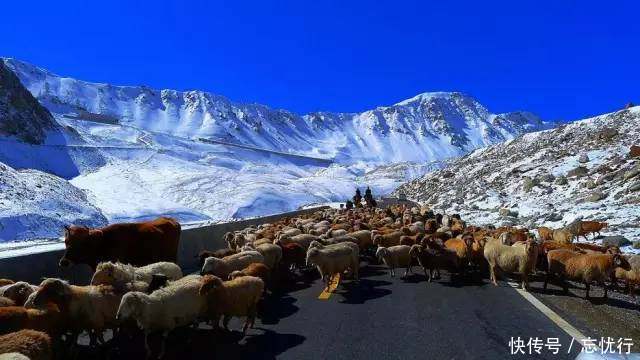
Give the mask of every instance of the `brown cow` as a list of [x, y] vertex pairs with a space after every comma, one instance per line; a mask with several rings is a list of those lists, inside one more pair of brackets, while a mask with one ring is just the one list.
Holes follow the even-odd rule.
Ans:
[[161, 217], [152, 221], [137, 223], [123, 223], [110, 225], [106, 227], [97, 229], [90, 229], [86, 227], [76, 226], [65, 227], [65, 241], [66, 251], [58, 264], [62, 267], [67, 267], [73, 264], [87, 264], [94, 270], [99, 262], [108, 261], [117, 261], [137, 266], [142, 266], [161, 261], [176, 262], [181, 226], [176, 220], [166, 217]]

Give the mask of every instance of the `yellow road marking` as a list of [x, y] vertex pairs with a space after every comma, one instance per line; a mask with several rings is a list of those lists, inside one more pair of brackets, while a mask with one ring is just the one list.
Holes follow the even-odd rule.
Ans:
[[332, 280], [329, 284], [328, 289], [325, 288], [322, 292], [318, 297], [318, 299], [322, 300], [326, 300], [330, 297], [332, 292], [338, 287], [340, 279], [340, 275], [339, 273], [334, 276]]

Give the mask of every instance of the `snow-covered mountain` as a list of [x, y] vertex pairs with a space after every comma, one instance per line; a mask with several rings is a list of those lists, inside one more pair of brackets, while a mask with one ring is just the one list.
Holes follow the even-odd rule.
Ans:
[[473, 149], [509, 139], [524, 132], [540, 130], [551, 126], [529, 112], [518, 112], [495, 115], [470, 96], [455, 92], [424, 93], [390, 106], [381, 107], [360, 113], [340, 113], [318, 112], [301, 116], [285, 110], [272, 109], [261, 104], [244, 104], [231, 101], [223, 96], [201, 91], [156, 90], [143, 86], [120, 86], [87, 82], [59, 76], [30, 64], [13, 59], [3, 59], [7, 66], [15, 72], [28, 90], [47, 108], [53, 113], [99, 121], [117, 123], [143, 130], [168, 134], [188, 138], [205, 138], [264, 149], [325, 158], [348, 164], [361, 160], [369, 162], [430, 161], [461, 155]]
[[[0, 234], [0, 241], [57, 236], [63, 223], [96, 224], [152, 218], [159, 215], [173, 216], [182, 222], [221, 221], [290, 211], [307, 204], [342, 201], [352, 196], [356, 186], [371, 186], [375, 195], [388, 194], [401, 184], [440, 167], [443, 159], [464, 154], [478, 147], [510, 139], [522, 133], [552, 126], [527, 112], [493, 115], [472, 97], [459, 93], [426, 93], [393, 105], [359, 113], [314, 113], [301, 116], [284, 110], [275, 110], [263, 105], [236, 103], [218, 95], [200, 91], [155, 90], [142, 86], [117, 86], [87, 82], [59, 76], [38, 67], [12, 59], [4, 59], [1, 63], [13, 70], [24, 87], [53, 115], [53, 130], [28, 117], [10, 118], [8, 123], [21, 128], [39, 129], [41, 141], [30, 143], [14, 136], [0, 136], [0, 162], [6, 164], [5, 182], [15, 190], [0, 201], [0, 222], [5, 228]], [[42, 197], [26, 203], [20, 198], [34, 187], [61, 191], [38, 192]], [[30, 171], [37, 175], [38, 184], [24, 182]], [[55, 208], [66, 209], [63, 217]], [[52, 174], [46, 176], [36, 170]]]
[[442, 168], [399, 187], [395, 193], [403, 193], [411, 199], [448, 213], [459, 213], [472, 223], [501, 225], [518, 224], [533, 228], [539, 226], [562, 227], [581, 217], [587, 220], [607, 221], [611, 226], [602, 234], [623, 235], [630, 241], [640, 241], [640, 106], [564, 125], [555, 129], [527, 134], [510, 141], [477, 150], [463, 157], [447, 161]]

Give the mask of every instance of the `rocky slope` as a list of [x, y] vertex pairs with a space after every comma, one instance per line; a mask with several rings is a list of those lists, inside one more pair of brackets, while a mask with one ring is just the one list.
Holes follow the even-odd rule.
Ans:
[[564, 125], [555, 129], [527, 134], [510, 141], [477, 150], [463, 157], [446, 162], [443, 168], [399, 187], [396, 192], [442, 211], [460, 213], [474, 223], [521, 224], [531, 228], [543, 225], [557, 228], [565, 225], [579, 217], [609, 222], [610, 226], [607, 232], [611, 234], [621, 234], [630, 240], [640, 240], [640, 149], [634, 146], [640, 143], [640, 106]]
[[201, 91], [154, 90], [144, 86], [118, 86], [83, 81], [59, 76], [30, 64], [13, 59], [4, 59], [5, 64], [16, 73], [23, 83], [39, 101], [53, 113], [105, 123], [118, 123], [148, 131], [159, 132], [192, 139], [200, 137], [233, 143], [254, 146], [262, 149], [280, 151], [332, 159], [342, 163], [360, 161], [375, 162], [428, 161], [463, 155], [473, 149], [509, 139], [524, 132], [539, 130], [552, 126], [530, 113], [518, 112], [496, 115], [491, 113], [475, 99], [462, 93], [426, 93], [390, 106], [381, 107], [360, 113], [339, 113], [319, 112], [301, 116], [285, 110], [273, 109], [263, 105], [237, 103], [219, 95]]
[[17, 76], [2, 62], [0, 62], [0, 136], [14, 137], [25, 142], [35, 144], [39, 144], [43, 143], [47, 135], [47, 131], [52, 130], [57, 127], [57, 124], [48, 110], [43, 107], [21, 83]]
[[56, 176], [39, 171], [30, 169], [18, 171], [0, 162], [0, 242], [5, 239], [18, 240], [34, 239], [52, 236], [56, 234], [60, 237], [62, 227], [71, 223], [98, 226], [106, 223], [106, 219], [96, 207], [91, 205], [84, 192], [70, 184], [65, 180]]

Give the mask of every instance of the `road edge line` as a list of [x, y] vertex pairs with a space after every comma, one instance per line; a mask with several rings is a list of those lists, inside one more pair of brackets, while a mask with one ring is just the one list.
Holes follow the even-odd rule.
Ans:
[[599, 351], [599, 347], [591, 343], [584, 343], [587, 337], [581, 332], [565, 320], [559, 315], [530, 293], [521, 289], [517, 283], [509, 281], [508, 284], [537, 309], [575, 340], [581, 344], [583, 348], [591, 350], [595, 352]]

